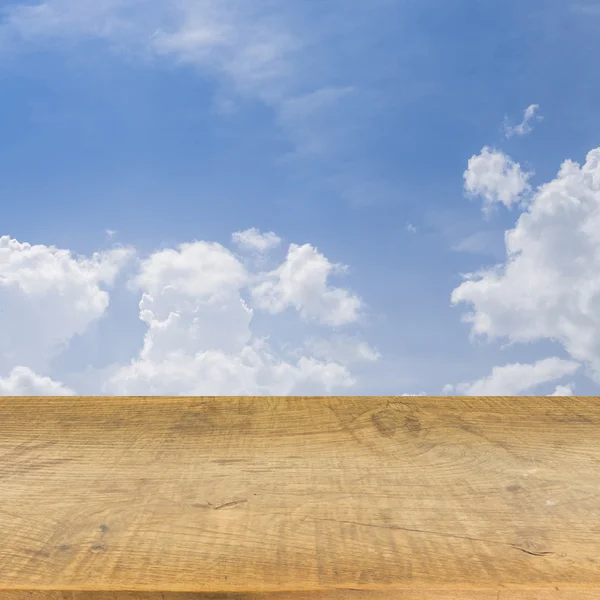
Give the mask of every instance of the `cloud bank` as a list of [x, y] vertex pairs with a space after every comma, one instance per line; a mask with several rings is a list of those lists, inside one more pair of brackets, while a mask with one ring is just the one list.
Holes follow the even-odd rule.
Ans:
[[[251, 271], [231, 250], [216, 242], [196, 241], [160, 250], [136, 261], [135, 272], [125, 284], [130, 293], [140, 295], [138, 316], [146, 328], [140, 352], [126, 364], [113, 364], [96, 393], [128, 395], [263, 395], [301, 393], [329, 393], [353, 387], [357, 381], [352, 371], [353, 364], [375, 362], [380, 354], [366, 342], [352, 335], [328, 334], [328, 329], [358, 322], [362, 300], [351, 291], [334, 285], [329, 279], [346, 271], [346, 267], [331, 262], [313, 246], [291, 244], [282, 263], [267, 271]], [[1, 350], [0, 394], [63, 395], [77, 392], [54, 377], [51, 361], [65, 351], [73, 337], [85, 335], [92, 323], [102, 318], [110, 308], [110, 291], [124, 265], [133, 265], [134, 248], [118, 248], [94, 254], [91, 258], [74, 256], [68, 250], [24, 243], [5, 236], [0, 239], [0, 292], [3, 307], [0, 320], [4, 333]], [[321, 328], [320, 334], [296, 345], [292, 352], [253, 331], [253, 320], [257, 310], [273, 319], [284, 310]], [[264, 251], [281, 243], [277, 235], [252, 229], [233, 235], [233, 240], [244, 247]]]
[[527, 209], [518, 217], [515, 227], [505, 234], [506, 254], [504, 262], [493, 267], [465, 275], [465, 281], [451, 293], [452, 304], [469, 306], [471, 310], [462, 317], [470, 326], [472, 335], [492, 340], [504, 339], [518, 344], [542, 340], [558, 342], [574, 360], [584, 363], [595, 382], [600, 382], [600, 147], [590, 151], [582, 165], [569, 159], [563, 162], [555, 178], [537, 188]]

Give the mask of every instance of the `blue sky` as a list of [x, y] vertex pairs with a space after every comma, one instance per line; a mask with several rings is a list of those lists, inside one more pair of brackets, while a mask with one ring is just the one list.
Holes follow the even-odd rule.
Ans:
[[[600, 143], [599, 82], [593, 66], [600, 47], [600, 4], [596, 0], [505, 2], [418, 0], [324, 1], [38, 0], [0, 3], [0, 191], [4, 245], [0, 245], [0, 330], [4, 329], [0, 370], [1, 393], [161, 394], [314, 393], [377, 394], [595, 394], [600, 380], [600, 241], [593, 232], [600, 206], [600, 172], [593, 152]], [[522, 254], [508, 256], [504, 233], [513, 230]], [[561, 179], [558, 171], [567, 159], [579, 164]]]

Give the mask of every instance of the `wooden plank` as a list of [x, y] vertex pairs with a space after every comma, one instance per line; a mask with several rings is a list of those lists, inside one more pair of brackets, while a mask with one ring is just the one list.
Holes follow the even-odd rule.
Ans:
[[302, 592], [246, 593], [229, 593], [135, 592], [87, 592], [9, 591], [3, 593], [2, 600], [466, 600], [598, 600], [599, 596], [598, 591], [588, 590], [518, 590], [506, 591], [484, 590], [432, 590], [341, 590]]
[[52, 398], [0, 397], [0, 587], [2, 600], [186, 600], [216, 598], [259, 600], [430, 598], [435, 600], [461, 598], [506, 600], [600, 598], [600, 398], [532, 397], [512, 398], [396, 397]]

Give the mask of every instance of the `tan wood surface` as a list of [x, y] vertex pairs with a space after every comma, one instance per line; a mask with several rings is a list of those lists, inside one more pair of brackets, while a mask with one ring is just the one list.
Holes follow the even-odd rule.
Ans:
[[564, 589], [553, 590], [537, 589], [495, 591], [491, 590], [441, 590], [437, 589], [419, 590], [338, 590], [301, 592], [230, 593], [140, 592], [82, 592], [16, 591], [0, 592], [3, 600], [465, 600], [598, 600], [600, 593], [596, 590], [574, 589]]
[[600, 397], [442, 397], [134, 398], [98, 397], [42, 398], [4, 397], [0, 399], [0, 599], [5, 600], [313, 600], [452, 600], [460, 598], [495, 600], [587, 600], [600, 597]]

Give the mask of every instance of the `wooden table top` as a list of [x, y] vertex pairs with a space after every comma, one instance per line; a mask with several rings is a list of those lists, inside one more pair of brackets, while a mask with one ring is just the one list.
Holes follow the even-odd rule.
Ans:
[[197, 598], [296, 600], [430, 599], [533, 600], [600, 598], [600, 397], [66, 397], [0, 397], [0, 599], [5, 600], [189, 600]]

